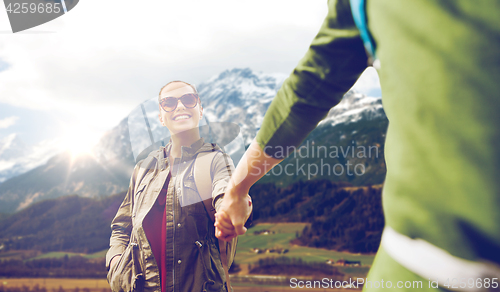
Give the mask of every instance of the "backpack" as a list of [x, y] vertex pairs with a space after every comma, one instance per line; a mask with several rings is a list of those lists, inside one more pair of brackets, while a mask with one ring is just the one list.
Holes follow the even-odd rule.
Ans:
[[366, 0], [350, 0], [351, 11], [355, 24], [360, 32], [360, 35], [366, 50], [373, 60], [373, 61], [377, 59], [376, 54], [376, 43], [368, 27], [368, 24], [366, 10]]

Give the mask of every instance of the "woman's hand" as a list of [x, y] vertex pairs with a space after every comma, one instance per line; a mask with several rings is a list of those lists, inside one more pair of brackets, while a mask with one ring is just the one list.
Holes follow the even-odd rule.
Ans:
[[216, 220], [215, 224], [216, 230], [216, 237], [223, 240], [228, 241], [233, 238], [246, 232], [244, 225], [251, 213], [252, 209], [252, 204], [251, 199], [248, 195], [250, 187], [262, 177], [273, 167], [283, 160], [268, 156], [255, 140], [254, 140], [244, 154], [230, 179], [228, 186], [226, 190], [222, 204], [216, 214]]
[[118, 262], [121, 257], [121, 255], [117, 255], [113, 257], [110, 264], [110, 271], [114, 266], [117, 262]]
[[[238, 235], [244, 234], [247, 230], [244, 226], [252, 211], [253, 207], [251, 198], [248, 194], [243, 197], [240, 194], [234, 187], [228, 187], [224, 196], [221, 206], [215, 215], [215, 224], [216, 229], [215, 233], [216, 237], [222, 240], [229, 241]], [[236, 194], [232, 193], [236, 192]]]

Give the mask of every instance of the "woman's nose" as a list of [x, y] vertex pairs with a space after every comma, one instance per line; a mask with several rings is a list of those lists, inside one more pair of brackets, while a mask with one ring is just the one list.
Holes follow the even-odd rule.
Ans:
[[184, 105], [181, 101], [181, 99], [178, 99], [177, 109], [186, 109]]

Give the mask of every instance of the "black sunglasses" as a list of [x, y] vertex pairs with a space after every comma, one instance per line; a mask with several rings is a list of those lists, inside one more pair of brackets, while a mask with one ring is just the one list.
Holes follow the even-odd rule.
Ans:
[[178, 103], [178, 100], [180, 100], [186, 108], [193, 108], [197, 105], [199, 98], [198, 94], [194, 93], [187, 93], [189, 94], [185, 94], [178, 98], [174, 97], [170, 97], [162, 98], [159, 102], [160, 105], [162, 109], [166, 112], [170, 112], [174, 111], [177, 107]]

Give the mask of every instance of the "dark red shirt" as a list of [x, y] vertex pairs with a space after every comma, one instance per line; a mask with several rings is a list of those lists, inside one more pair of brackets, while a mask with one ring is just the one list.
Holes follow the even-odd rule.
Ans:
[[156, 260], [159, 270], [161, 285], [161, 291], [166, 292], [166, 277], [167, 273], [166, 268], [166, 210], [165, 206], [166, 202], [166, 197], [168, 186], [170, 179], [170, 174], [169, 174], [161, 191], [154, 205], [145, 217], [143, 221], [143, 227], [151, 247], [154, 257]]

